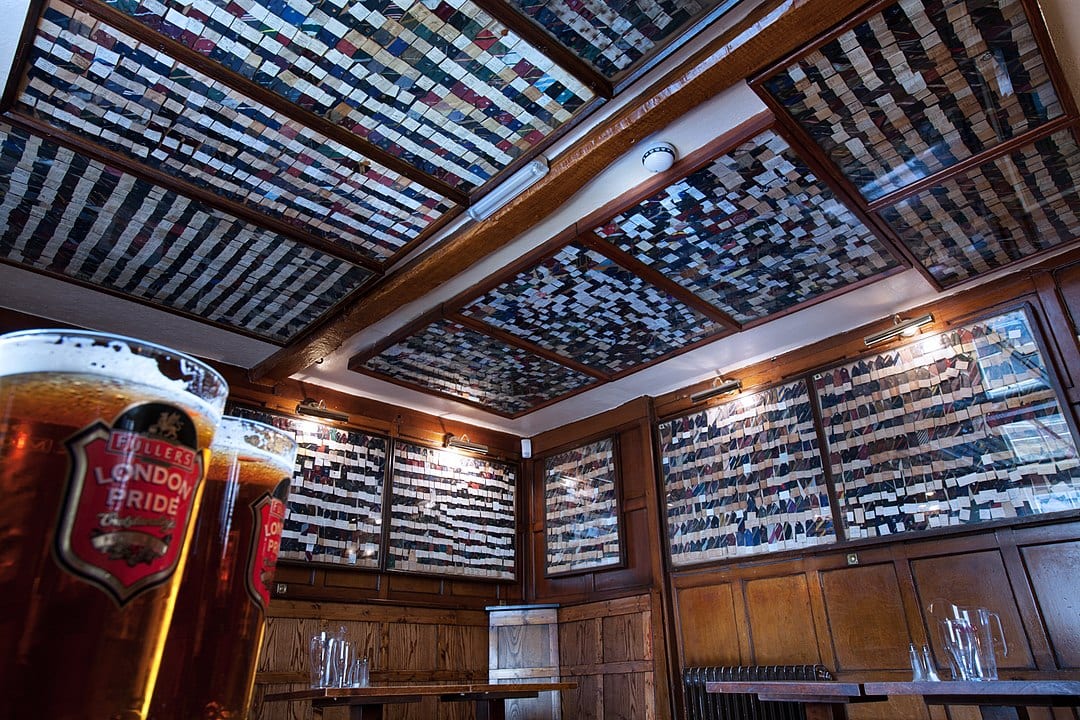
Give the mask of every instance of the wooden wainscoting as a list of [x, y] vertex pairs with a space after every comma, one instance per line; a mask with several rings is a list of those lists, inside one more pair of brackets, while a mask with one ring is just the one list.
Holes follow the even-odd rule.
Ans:
[[[511, 680], [541, 682], [560, 681], [558, 610], [554, 604], [553, 605], [489, 607], [489, 681], [496, 682]], [[506, 700], [506, 715], [514, 720], [561, 720], [561, 692], [545, 692], [535, 698]]]
[[[488, 615], [481, 610], [438, 609], [392, 605], [319, 603], [274, 600], [271, 604], [256, 683], [253, 717], [259, 720], [309, 720], [313, 717], [310, 703], [262, 703], [260, 698], [267, 693], [301, 689], [308, 687], [308, 639], [322, 630], [335, 630], [341, 625], [369, 659], [372, 682], [488, 680]], [[428, 698], [419, 703], [385, 706], [385, 717], [389, 720], [471, 720], [474, 711], [469, 703], [440, 703], [436, 698]], [[327, 710], [324, 720], [334, 720], [334, 715]]]
[[[721, 567], [679, 572], [673, 577], [676, 633], [681, 666], [806, 663], [823, 663], [842, 681], [910, 680], [908, 643], [929, 644], [941, 676], [949, 676], [940, 636], [926, 608], [937, 597], [959, 605], [987, 607], [1000, 615], [1009, 654], [998, 653], [999, 674], [1004, 678], [1080, 678], [1080, 616], [1076, 592], [1080, 585], [1080, 522], [1051, 523], [825, 552], [797, 558], [738, 562]], [[928, 709], [918, 698], [898, 698], [890, 702], [852, 705], [847, 711], [849, 720], [922, 720], [946, 718], [945, 708]], [[1076, 718], [1075, 710], [1031, 708], [1032, 720]], [[978, 718], [977, 710], [954, 706], [947, 709], [950, 720]]]
[[662, 659], [663, 653], [654, 653], [654, 640], [662, 645], [661, 615], [659, 597], [641, 594], [634, 597], [558, 608], [561, 678], [579, 683], [578, 689], [562, 692], [562, 717], [566, 720], [655, 720], [668, 716], [669, 696]]

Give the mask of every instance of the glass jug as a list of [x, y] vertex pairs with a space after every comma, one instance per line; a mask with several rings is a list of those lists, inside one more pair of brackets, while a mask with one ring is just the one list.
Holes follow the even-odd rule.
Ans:
[[[998, 678], [995, 650], [995, 644], [1000, 644], [1003, 657], [1008, 651], [999, 615], [983, 607], [962, 607], [937, 598], [928, 607], [930, 616], [935, 620], [940, 631], [947, 658], [954, 680], [994, 680]], [[996, 638], [994, 631], [996, 625]]]

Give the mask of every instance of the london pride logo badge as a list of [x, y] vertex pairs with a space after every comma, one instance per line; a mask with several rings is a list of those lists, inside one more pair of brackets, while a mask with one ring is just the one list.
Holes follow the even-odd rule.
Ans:
[[109, 593], [122, 606], [141, 593], [167, 581], [176, 570], [205, 465], [205, 454], [198, 449], [195, 425], [184, 410], [162, 403], [145, 403], [128, 408], [110, 425], [98, 420], [66, 440], [71, 466], [63, 510], [54, 547], [58, 561], [69, 572]]

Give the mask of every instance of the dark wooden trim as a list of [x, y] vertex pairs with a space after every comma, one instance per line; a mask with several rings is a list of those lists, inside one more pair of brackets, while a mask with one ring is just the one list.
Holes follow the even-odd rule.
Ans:
[[834, 521], [834, 534], [838, 542], [848, 541], [844, 519], [836, 488], [836, 480], [833, 476], [826, 428], [820, 405], [818, 393], [814, 385], [814, 373], [809, 373], [803, 378], [807, 388], [807, 397], [811, 405], [812, 419], [818, 441], [819, 455], [822, 461], [822, 477], [827, 493], [830, 508]]
[[1063, 113], [1067, 116], [1076, 118], [1080, 112], [1062, 68], [1046, 23], [1046, 19], [1039, 6], [1037, 0], [1020, 0], [1031, 28], [1039, 50], [1045, 62], [1053, 86], [1062, 104]]
[[351, 370], [359, 370], [359, 366], [411, 335], [419, 329], [445, 316], [441, 306], [429, 311], [418, 317], [396, 332], [385, 337], [377, 343], [351, 356], [347, 366]]
[[382, 266], [370, 258], [322, 239], [304, 234], [295, 226], [273, 217], [261, 213], [241, 203], [226, 198], [167, 173], [136, 162], [124, 155], [101, 146], [69, 131], [62, 130], [20, 112], [9, 112], [3, 117], [14, 125], [108, 166], [115, 168], [144, 181], [197, 201], [221, 212], [266, 230], [288, 238], [308, 247], [370, 270], [377, 275], [381, 274]]
[[560, 251], [566, 246], [574, 242], [577, 237], [577, 226], [571, 226], [562, 231], [480, 281], [454, 296], [445, 303], [445, 307], [458, 312], [471, 302], [515, 277], [521, 273], [529, 270]]
[[1027, 569], [1017, 544], [1015, 534], [1011, 528], [1000, 528], [993, 533], [998, 543], [1003, 566], [1023, 626], [1034, 663], [1036, 668], [1043, 671], [1052, 671], [1056, 668], [1055, 655], [1051, 641], [1041, 620], [1037, 600], [1028, 581]]
[[589, 213], [576, 222], [574, 226], [583, 232], [590, 231], [657, 194], [664, 189], [712, 163], [718, 157], [732, 150], [773, 126], [775, 122], [773, 114], [767, 111], [757, 114], [682, 158], [678, 159], [671, 169], [655, 174], [625, 193], [606, 203], [596, 210]]
[[761, 95], [769, 95], [762, 86], [771, 76], [805, 56], [817, 50], [840, 35], [862, 23], [888, 6], [894, 4], [897, 0], [867, 0], [860, 10], [858, 2], [848, 5], [847, 9], [830, 28], [803, 42], [792, 50], [773, 60], [748, 77], [748, 84]]
[[26, 16], [16, 49], [8, 77], [6, 86], [0, 96], [0, 113], [5, 113], [13, 107], [22, 89], [27, 72], [29, 59], [41, 17], [47, 4], [48, 0], [30, 0]]
[[435, 236], [452, 222], [465, 212], [464, 206], [458, 205], [453, 205], [437, 220], [430, 224], [421, 232], [386, 259], [383, 264], [383, 268], [390, 268], [395, 266], [401, 261], [413, 253], [421, 246]]
[[739, 82], [760, 65], [834, 25], [848, 10], [846, 0], [821, 0], [792, 6], [787, 0], [766, 0], [765, 4], [644, 91], [641, 96], [598, 125], [595, 130], [553, 160], [549, 175], [482, 223], [472, 225], [430, 251], [409, 268], [349, 308], [330, 325], [302, 345], [292, 344], [268, 358], [252, 369], [252, 378], [272, 383], [301, 370], [342, 346], [348, 339], [398, 307], [414, 301], [537, 225], [550, 211], [594, 179], [597, 174], [644, 139], [664, 129], [676, 119]]
[[632, 84], [679, 50], [709, 26], [718, 21], [739, 5], [740, 0], [719, 0], [716, 6], [700, 17], [687, 23], [686, 27], [642, 57], [634, 66], [613, 76], [612, 81], [616, 95], [622, 93]]
[[778, 118], [775, 131], [783, 137], [795, 152], [850, 212], [868, 228], [902, 266], [918, 269], [925, 279], [938, 291], [942, 289], [937, 281], [912, 252], [899, 238], [894, 230], [875, 213], [868, 210], [866, 203], [858, 189], [843, 174], [824, 152], [794, 120], [786, 110], [769, 95], [763, 92], [758, 93]]
[[[1032, 272], [1032, 281], [1036, 288], [1039, 305], [1048, 322], [1049, 326], [1065, 329], [1069, 336], [1076, 338], [1068, 329], [1072, 327], [1068, 312], [1063, 303], [1053, 274], [1047, 271]], [[1064, 384], [1068, 390], [1077, 389], [1080, 379], [1074, 375], [1080, 368], [1080, 348], [1075, 340], [1071, 342], [1065, 342], [1056, 334], [1051, 334], [1047, 341], [1054, 351], [1052, 356], [1057, 361], [1056, 365]]]
[[468, 197], [464, 192], [419, 170], [368, 141], [312, 112], [305, 110], [254, 82], [212, 61], [182, 44], [154, 31], [123, 13], [95, 0], [70, 0], [73, 5], [139, 41], [147, 44], [281, 114], [330, 138], [458, 204], [466, 203]]
[[[124, 293], [114, 289], [93, 284], [87, 281], [43, 269], [28, 266], [7, 258], [0, 257], [0, 264], [13, 267], [45, 277], [68, 283], [126, 301], [135, 303], [159, 311], [180, 317], [238, 335], [279, 347], [283, 346], [283, 341], [270, 339], [242, 328], [233, 327], [217, 321], [213, 321], [179, 309], [168, 307], [146, 299]], [[95, 326], [86, 329], [97, 330]]]
[[862, 279], [842, 287], [833, 289], [811, 298], [768, 315], [748, 322], [742, 326], [743, 331], [762, 325], [834, 298], [854, 291], [860, 288], [877, 283], [886, 278], [906, 272], [910, 268], [904, 264], [895, 268]]
[[633, 256], [610, 243], [602, 240], [590, 231], [579, 236], [578, 241], [586, 247], [603, 255], [648, 283], [661, 289], [684, 304], [731, 331], [737, 331], [742, 328], [739, 323], [729, 315], [701, 298], [694, 293]]
[[1063, 129], [1069, 129], [1077, 127], [1077, 119], [1063, 115], [1035, 128], [1030, 129], [999, 144], [969, 157], [867, 204], [868, 209], [872, 212], [877, 213], [884, 209], [895, 205], [927, 189], [938, 185], [985, 163], [993, 161], [1010, 154], [1022, 147], [1033, 143]]
[[510, 4], [502, 0], [473, 0], [477, 6], [508, 28], [568, 72], [597, 95], [605, 99], [612, 99], [613, 91], [611, 82], [593, 67], [549, 35], [529, 18], [511, 8]]
[[598, 380], [607, 380], [610, 376], [601, 370], [588, 366], [573, 359], [559, 354], [553, 351], [513, 335], [506, 331], [479, 320], [457, 313], [449, 313], [445, 318], [493, 338], [507, 345], [529, 352]]

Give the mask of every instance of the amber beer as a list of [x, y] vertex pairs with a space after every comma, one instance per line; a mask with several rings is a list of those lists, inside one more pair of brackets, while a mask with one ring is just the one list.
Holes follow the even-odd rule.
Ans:
[[162, 669], [151, 707], [153, 720], [238, 720], [247, 717], [264, 625], [264, 618], [277, 558], [289, 484], [295, 463], [296, 445], [291, 434], [254, 421], [226, 416], [215, 437], [204, 495], [162, 661]]
[[207, 453], [228, 392], [226, 382], [205, 364], [166, 348], [122, 337], [80, 331], [40, 330], [0, 335], [0, 687], [0, 718], [48, 718], [52, 720], [137, 720], [146, 716], [180, 576], [190, 528], [201, 492]]

